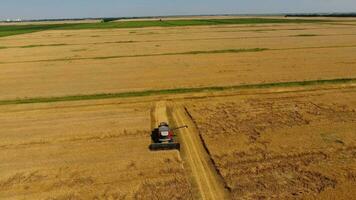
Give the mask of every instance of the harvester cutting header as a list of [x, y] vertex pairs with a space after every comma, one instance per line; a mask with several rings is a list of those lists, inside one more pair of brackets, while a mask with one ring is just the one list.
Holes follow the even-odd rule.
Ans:
[[149, 147], [150, 150], [163, 150], [180, 149], [180, 143], [176, 142], [175, 135], [174, 131], [184, 128], [189, 128], [186, 125], [174, 128], [170, 128], [167, 122], [161, 122], [158, 127], [158, 128], [153, 129], [151, 135], [152, 143]]

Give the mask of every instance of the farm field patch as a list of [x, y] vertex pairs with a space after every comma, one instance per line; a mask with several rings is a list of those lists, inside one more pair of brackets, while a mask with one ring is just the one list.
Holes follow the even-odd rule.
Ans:
[[188, 102], [186, 107], [196, 124], [208, 150], [217, 168], [231, 191], [233, 199], [256, 199], [261, 198], [284, 199], [295, 198], [299, 199], [352, 198], [355, 194], [354, 188], [356, 184], [355, 176], [356, 170], [356, 139], [355, 135], [356, 127], [356, 93], [355, 89], [342, 89], [344, 90], [290, 93], [285, 94], [253, 95], [236, 97], [207, 99]]
[[[223, 17], [197, 19], [125, 21], [101, 23], [66, 23], [19, 25], [16, 29], [6, 25], [0, 27], [0, 199], [38, 199], [42, 200], [81, 199], [227, 199], [317, 199], [338, 198], [351, 199], [355, 196], [356, 178], [356, 88], [356, 22], [350, 19], [341, 20], [318, 18], [316, 22], [303, 19], [288, 21], [280, 17], [227, 19]], [[168, 121], [171, 127], [188, 125], [185, 129], [176, 130], [175, 140], [181, 143], [181, 151], [149, 151], [151, 130], [163, 121]]]
[[355, 78], [355, 52], [356, 45], [355, 26], [325, 23], [289, 24], [257, 24], [173, 27], [154, 27], [135, 29], [52, 30], [8, 37], [0, 38], [0, 100], [9, 99], [39, 97], [46, 97], [135, 91], [216, 86], [229, 86], [243, 84], [250, 84], [344, 78]]
[[228, 19], [182, 19], [158, 20], [158, 19], [154, 21], [150, 20], [136, 21], [121, 21], [102, 23], [88, 20], [88, 24], [86, 20], [82, 21], [85, 23], [70, 23], [66, 22], [52, 23], [42, 23], [26, 24], [22, 25], [21, 23], [13, 25], [0, 25], [0, 37], [3, 37], [20, 34], [24, 34], [42, 31], [51, 30], [70, 30], [93, 29], [107, 29], [130, 28], [159, 27], [193, 26], [212, 25], [239, 24], [250, 24], [287, 23], [312, 23], [327, 22], [327, 20], [301, 19], [293, 19], [271, 18], [234, 18]]
[[2, 123], [0, 130], [0, 135], [2, 139], [0, 143], [0, 199], [123, 199], [154, 199], [181, 198], [192, 199], [190, 185], [187, 180], [180, 157], [178, 152], [150, 152], [148, 148], [151, 123], [150, 115], [151, 103], [121, 105], [114, 104], [106, 105], [95, 105], [90, 106], [81, 103], [73, 104], [58, 104], [28, 105], [12, 107], [2, 106], [0, 116]]

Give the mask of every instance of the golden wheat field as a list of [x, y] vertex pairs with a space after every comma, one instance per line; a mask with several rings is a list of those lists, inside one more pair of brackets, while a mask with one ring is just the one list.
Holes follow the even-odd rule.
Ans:
[[295, 94], [288, 93], [255, 95], [201, 100], [188, 103], [187, 107], [198, 128], [201, 135], [207, 146], [216, 165], [231, 191], [233, 199], [262, 199], [266, 198], [281, 199], [340, 199], [352, 199], [356, 194], [354, 189], [356, 185], [356, 138], [355, 134], [356, 128], [356, 90], [355, 88], [325, 91], [299, 92]]
[[[335, 24], [313, 24], [290, 24], [232, 25], [156, 28], [91, 30], [57, 30], [0, 38], [1, 47], [0, 52], [0, 89], [1, 99], [8, 99], [44, 96], [61, 96], [83, 94], [103, 93], [184, 87], [222, 86], [255, 83], [327, 79], [353, 77], [355, 73], [356, 58], [354, 54], [356, 47], [356, 23], [351, 25]], [[224, 50], [245, 50], [248, 52], [218, 53], [212, 52]], [[261, 51], [254, 51], [259, 48], [267, 50]]]
[[[51, 30], [0, 38], [0, 199], [81, 200], [142, 199], [147, 200], [188, 199], [352, 199], [356, 194], [356, 89], [356, 21], [351, 19], [335, 19], [326, 23], [299, 23], [164, 27], [78, 30]], [[151, 142], [150, 132], [161, 120], [166, 120], [173, 126], [187, 125], [188, 128], [174, 131], [181, 145], [180, 151], [150, 151], [148, 147]], [[188, 89], [186, 93], [134, 93], [150, 90], [176, 89], [181, 92], [183, 87]], [[132, 92], [131, 96], [112, 96], [108, 98], [99, 94]], [[188, 90], [193, 88], [212, 87], [218, 86], [226, 89], [204, 90]], [[57, 98], [56, 102], [51, 102], [51, 98]]]
[[[163, 152], [157, 153], [148, 151], [150, 125], [150, 103], [132, 104], [107, 103], [103, 105], [89, 105], [81, 103], [76, 105], [66, 103], [58, 105], [3, 107], [0, 116], [2, 122], [0, 150], [1, 167], [0, 174], [0, 199], [152, 199], [156, 198], [163, 199], [170, 197], [191, 198], [191, 191], [178, 152]], [[166, 193], [160, 193], [162, 189]]]

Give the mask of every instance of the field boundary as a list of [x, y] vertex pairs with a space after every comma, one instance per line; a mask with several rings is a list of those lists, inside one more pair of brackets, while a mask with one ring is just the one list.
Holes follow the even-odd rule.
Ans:
[[159, 95], [182, 94], [192, 93], [213, 92], [217, 92], [230, 91], [250, 89], [263, 89], [284, 87], [285, 88], [292, 87], [309, 86], [330, 85], [334, 85], [351, 84], [356, 83], [356, 78], [345, 78], [341, 79], [315, 80], [304, 81], [286, 82], [267, 83], [257, 84], [250, 84], [231, 86], [200, 87], [194, 88], [179, 88], [171, 89], [155, 90], [135, 91], [131, 92], [111, 93], [104, 93], [81, 95], [75, 95], [52, 97], [45, 97], [23, 98], [4, 100], [0, 100], [0, 105], [26, 104], [43, 103], [68, 102], [72, 101], [91, 100], [95, 100], [112, 99], [119, 98], [142, 97], [155, 96]]

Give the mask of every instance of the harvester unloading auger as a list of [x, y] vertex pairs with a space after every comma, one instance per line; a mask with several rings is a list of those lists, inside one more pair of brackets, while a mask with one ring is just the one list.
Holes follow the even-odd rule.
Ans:
[[176, 142], [175, 140], [175, 136], [174, 131], [180, 129], [184, 128], [188, 128], [188, 126], [184, 126], [173, 128], [171, 129], [168, 124], [169, 123], [163, 122], [161, 122], [159, 126], [153, 130], [151, 135], [152, 143], [149, 147], [150, 150], [167, 150], [176, 149], [180, 150], [180, 143]]

